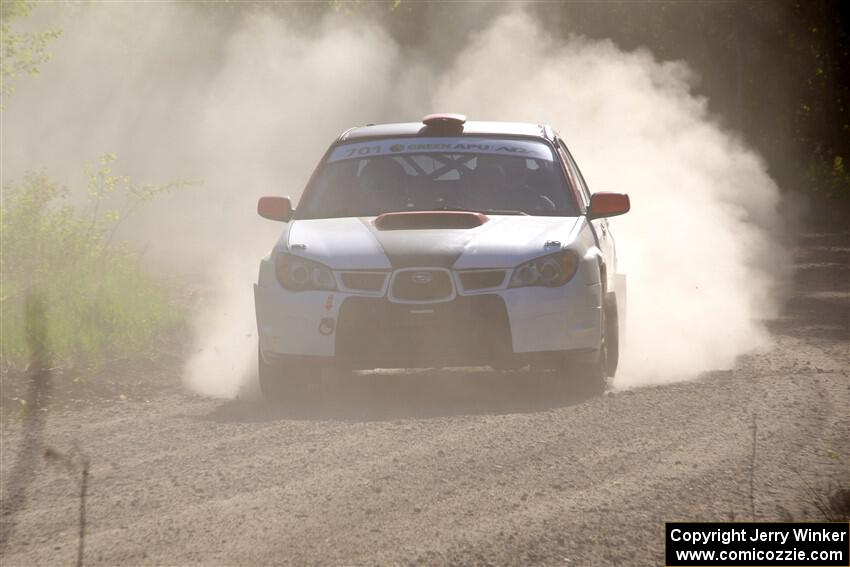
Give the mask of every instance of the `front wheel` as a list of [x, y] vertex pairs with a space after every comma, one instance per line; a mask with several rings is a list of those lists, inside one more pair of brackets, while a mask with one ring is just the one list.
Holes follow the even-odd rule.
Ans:
[[602, 348], [593, 352], [570, 364], [568, 368], [568, 377], [572, 390], [581, 395], [600, 395], [604, 392], [606, 384], [607, 364], [606, 348], [603, 342]]
[[283, 362], [276, 362], [266, 361], [258, 347], [258, 379], [261, 393], [266, 400], [272, 402], [280, 402], [297, 396], [306, 384], [318, 377], [320, 372], [319, 367], [293, 361]]
[[[580, 395], [599, 395], [604, 393], [607, 377], [612, 376], [617, 364], [616, 357], [612, 364], [610, 357], [610, 349], [609, 335], [613, 330], [615, 341], [617, 329], [609, 324], [610, 304], [607, 300], [602, 311], [601, 338], [598, 349], [571, 358], [567, 363], [567, 377], [573, 390]], [[614, 299], [614, 317], [616, 322], [616, 303]], [[616, 341], [613, 347], [617, 348]]]
[[605, 333], [603, 339], [605, 345], [606, 365], [606, 373], [607, 377], [614, 377], [617, 369], [619, 360], [620, 342], [619, 317], [618, 310], [618, 298], [616, 294], [612, 293], [607, 293], [604, 304], [604, 327]]

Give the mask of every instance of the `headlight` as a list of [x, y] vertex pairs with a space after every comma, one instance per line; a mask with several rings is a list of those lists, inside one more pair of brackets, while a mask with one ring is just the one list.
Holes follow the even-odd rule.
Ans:
[[579, 261], [578, 255], [574, 251], [566, 250], [538, 258], [520, 265], [515, 268], [508, 287], [542, 286], [549, 287], [555, 287], [563, 285], [573, 277], [578, 269]]
[[335, 279], [330, 269], [322, 264], [284, 253], [276, 255], [276, 271], [277, 279], [284, 288], [293, 291], [318, 290], [328, 290], [333, 291], [337, 289]]

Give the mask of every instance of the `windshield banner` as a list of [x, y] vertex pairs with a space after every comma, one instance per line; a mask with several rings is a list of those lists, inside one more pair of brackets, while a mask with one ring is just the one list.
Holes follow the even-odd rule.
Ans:
[[335, 148], [326, 163], [385, 155], [426, 154], [431, 153], [454, 154], [492, 154], [553, 161], [552, 150], [542, 142], [510, 139], [462, 137], [440, 138], [408, 138], [381, 139], [341, 145]]

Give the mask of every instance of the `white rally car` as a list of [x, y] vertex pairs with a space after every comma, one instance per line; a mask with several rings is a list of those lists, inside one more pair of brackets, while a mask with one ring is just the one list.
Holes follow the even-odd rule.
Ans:
[[565, 380], [598, 390], [616, 370], [618, 355], [618, 301], [622, 312], [626, 278], [617, 275], [615, 247], [607, 218], [629, 211], [629, 196], [616, 193], [590, 193], [576, 164], [559, 135], [550, 127], [531, 124], [468, 121], [461, 115], [436, 114], [415, 123], [372, 125], [347, 130], [332, 144], [316, 168], [295, 210], [287, 197], [262, 197], [257, 205], [260, 216], [289, 223], [269, 255], [262, 260], [254, 290], [259, 337], [259, 379], [264, 396], [276, 398], [292, 386], [329, 366], [356, 369], [491, 365], [503, 369], [531, 366], [564, 371]]

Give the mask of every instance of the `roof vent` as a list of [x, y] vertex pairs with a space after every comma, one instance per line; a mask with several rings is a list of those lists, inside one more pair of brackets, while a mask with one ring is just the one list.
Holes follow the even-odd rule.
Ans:
[[422, 121], [426, 126], [433, 127], [445, 127], [462, 129], [463, 126], [467, 120], [465, 115], [445, 113], [438, 113], [425, 116]]
[[447, 211], [413, 211], [411, 212], [397, 212], [385, 213], [375, 218], [373, 222], [378, 230], [457, 229], [468, 229], [481, 226], [490, 219], [483, 213]]

